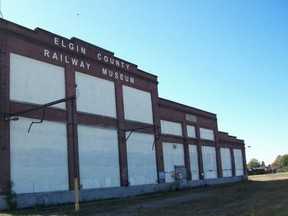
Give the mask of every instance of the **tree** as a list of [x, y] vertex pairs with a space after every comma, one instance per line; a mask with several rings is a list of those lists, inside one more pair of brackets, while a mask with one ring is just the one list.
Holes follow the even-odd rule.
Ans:
[[284, 167], [288, 167], [288, 154], [284, 154], [286, 155], [283, 155], [281, 161], [281, 165]]
[[271, 163], [272, 169], [278, 170], [281, 166], [281, 157], [283, 156], [279, 155], [278, 155], [272, 164]]
[[262, 165], [261, 164], [257, 159], [253, 158], [252, 158], [247, 165], [247, 168], [250, 169], [254, 168], [258, 168]]
[[278, 155], [275, 160], [272, 164], [272, 169], [274, 169], [281, 172], [282, 171], [288, 171], [288, 154], [283, 154], [285, 155], [280, 156], [282, 155]]

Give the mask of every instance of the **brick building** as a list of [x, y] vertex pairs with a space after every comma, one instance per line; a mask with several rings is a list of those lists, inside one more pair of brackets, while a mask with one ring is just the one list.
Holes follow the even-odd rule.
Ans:
[[67, 39], [39, 28], [31, 30], [0, 18], [0, 80], [1, 84], [0, 95], [0, 207], [5, 208], [4, 194], [10, 189], [9, 183], [13, 182], [12, 190], [16, 192], [19, 207], [27, 207], [41, 203], [45, 205], [72, 202], [74, 188], [79, 186], [80, 200], [90, 200], [125, 196], [170, 189], [177, 181], [183, 188], [203, 185], [239, 181], [247, 178], [244, 141], [223, 132], [218, 131], [216, 114], [191, 107], [158, 97], [158, 85], [157, 76], [138, 69], [137, 65], [117, 57], [111, 52], [76, 38]]

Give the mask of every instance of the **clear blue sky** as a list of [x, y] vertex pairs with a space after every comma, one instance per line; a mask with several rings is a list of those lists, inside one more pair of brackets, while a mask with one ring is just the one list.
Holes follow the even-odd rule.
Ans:
[[272, 163], [278, 155], [288, 154], [288, 0], [128, 0], [1, 0], [1, 10], [4, 18], [32, 29], [39, 27], [68, 38], [75, 36], [81, 39], [114, 52], [117, 57], [138, 65], [138, 68], [158, 76], [159, 86], [159, 96], [171, 100], [211, 112], [217, 114], [219, 130], [227, 132], [245, 141], [247, 147], [247, 162], [253, 157], [268, 164]]

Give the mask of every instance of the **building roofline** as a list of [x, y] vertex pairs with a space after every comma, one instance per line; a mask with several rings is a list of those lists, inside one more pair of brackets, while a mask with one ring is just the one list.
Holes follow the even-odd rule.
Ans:
[[226, 132], [218, 131], [218, 135], [219, 141], [231, 142], [244, 143], [244, 140], [240, 139], [239, 140], [236, 136], [230, 135]]
[[[37, 27], [33, 30], [29, 28], [25, 27], [2, 18], [0, 18], [0, 29], [6, 30], [6, 32], [13, 32], [14, 34], [22, 37], [31, 40], [30, 37], [31, 38], [42, 43], [49, 43], [48, 38], [51, 37], [57, 37], [67, 41], [76, 42], [86, 46], [91, 49], [95, 49], [103, 52], [109, 55], [112, 57], [122, 61], [132, 66], [130, 72], [141, 77], [149, 79], [157, 83], [158, 84], [157, 78], [159, 78], [157, 76], [151, 73], [142, 70], [137, 67], [139, 66], [135, 64], [123, 59], [116, 56], [115, 56], [114, 52], [112, 52], [108, 50], [83, 40], [75, 37], [71, 37], [70, 39], [62, 36], [43, 29], [39, 27]], [[87, 58], [91, 58], [92, 57], [86, 56]]]
[[170, 106], [170, 107], [178, 109], [185, 112], [189, 114], [189, 113], [193, 113], [194, 114], [203, 116], [215, 119], [217, 119], [217, 115], [214, 113], [213, 113], [206, 111], [190, 106], [186, 105], [176, 102], [166, 99], [159, 97], [159, 104], [161, 105]]

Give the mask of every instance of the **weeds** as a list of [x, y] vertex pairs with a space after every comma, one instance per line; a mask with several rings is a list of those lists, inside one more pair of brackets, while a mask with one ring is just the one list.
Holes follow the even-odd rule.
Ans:
[[6, 202], [9, 207], [9, 209], [14, 210], [17, 208], [17, 195], [14, 191], [13, 188], [14, 184], [13, 181], [9, 181], [8, 184], [8, 192], [6, 194], [6, 199], [5, 197]]

